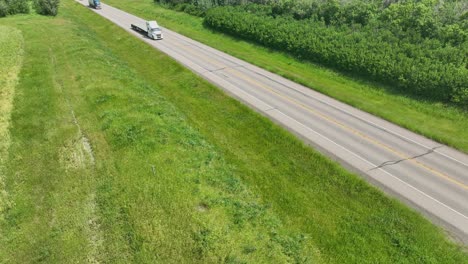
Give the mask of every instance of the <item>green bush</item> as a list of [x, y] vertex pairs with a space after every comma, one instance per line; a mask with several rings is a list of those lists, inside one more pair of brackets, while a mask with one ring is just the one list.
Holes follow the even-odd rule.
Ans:
[[202, 17], [205, 15], [205, 12], [200, 8], [199, 7], [192, 4], [187, 4], [184, 10], [184, 12], [185, 12], [192, 15]]
[[38, 13], [42, 15], [55, 16], [57, 15], [59, 6], [59, 1], [61, 0], [36, 0], [35, 3], [35, 8], [37, 12]]
[[8, 6], [5, 2], [5, 1], [0, 0], [0, 17], [4, 17], [8, 15]]
[[29, 0], [0, 0], [0, 17], [4, 17], [8, 15], [12, 15], [22, 13], [29, 13]]
[[25, 13], [25, 14], [29, 13], [29, 5], [28, 0], [7, 0], [6, 2], [8, 6], [8, 13], [10, 14], [14, 14]]

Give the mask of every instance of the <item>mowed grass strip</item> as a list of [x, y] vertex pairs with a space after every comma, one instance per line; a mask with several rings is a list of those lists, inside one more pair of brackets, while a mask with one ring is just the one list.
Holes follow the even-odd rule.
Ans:
[[273, 51], [262, 46], [235, 38], [203, 27], [203, 19], [180, 12], [173, 11], [156, 4], [151, 0], [107, 0], [106, 3], [148, 20], [157, 20], [161, 25], [213, 47], [223, 51], [323, 93], [363, 110], [383, 118], [415, 132], [468, 153], [468, 113], [455, 107], [450, 106], [435, 102], [429, 102], [399, 94], [399, 92], [391, 87], [371, 82], [366, 82], [352, 76], [348, 76], [329, 70], [318, 65], [298, 60], [284, 53]]
[[0, 26], [0, 222], [3, 221], [3, 212], [11, 205], [8, 201], [8, 196], [5, 189], [4, 179], [6, 174], [5, 171], [5, 167], [10, 141], [10, 133], [9, 135], [11, 113], [13, 106], [13, 99], [15, 92], [15, 87], [17, 83], [18, 75], [20, 70], [23, 57], [23, 38], [19, 30], [11, 27]]
[[415, 262], [464, 263], [467, 256], [460, 247], [449, 242], [441, 231], [417, 214], [377, 191], [304, 145], [293, 136], [224, 94], [162, 54], [73, 1], [63, 1], [59, 17], [18, 16], [0, 22], [21, 29], [25, 39], [25, 62], [21, 73], [12, 121], [12, 140], [7, 167], [7, 188], [14, 204], [7, 212], [2, 231], [0, 258], [9, 262], [65, 262], [208, 263], [215, 262], [238, 263], [272, 263]]

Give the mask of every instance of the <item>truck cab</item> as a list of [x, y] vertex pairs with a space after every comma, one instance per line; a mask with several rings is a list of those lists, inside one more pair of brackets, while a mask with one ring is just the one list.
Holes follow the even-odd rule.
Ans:
[[101, 9], [101, 5], [100, 0], [88, 0], [89, 4], [89, 6], [94, 8], [97, 9]]
[[147, 35], [148, 37], [156, 40], [157, 39], [163, 39], [163, 36], [161, 28], [159, 26], [156, 21], [147, 21], [146, 23], [147, 31]]

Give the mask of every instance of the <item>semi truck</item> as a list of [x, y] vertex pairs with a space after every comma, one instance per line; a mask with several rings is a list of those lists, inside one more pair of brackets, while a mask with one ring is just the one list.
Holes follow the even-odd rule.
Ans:
[[89, 6], [95, 9], [101, 9], [101, 5], [100, 0], [88, 0], [89, 4]]
[[131, 28], [136, 31], [150, 38], [155, 40], [159, 40], [163, 39], [163, 34], [161, 29], [157, 23], [156, 21], [147, 21], [146, 24], [146, 30], [144, 27], [133, 24], [131, 24]]

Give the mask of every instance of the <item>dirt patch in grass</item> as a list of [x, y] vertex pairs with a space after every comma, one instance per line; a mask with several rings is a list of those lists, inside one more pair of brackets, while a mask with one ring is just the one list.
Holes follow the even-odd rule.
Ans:
[[89, 141], [84, 135], [78, 134], [76, 138], [69, 142], [64, 145], [60, 152], [60, 161], [63, 166], [66, 170], [83, 169], [89, 166], [94, 164], [94, 159]]
[[71, 110], [71, 114], [73, 119], [73, 122], [77, 129], [77, 133], [76, 137], [64, 145], [60, 151], [60, 161], [63, 166], [66, 170], [77, 169], [84, 169], [94, 165], [95, 160], [92, 148], [89, 139], [84, 135], [78, 122], [76, 118], [73, 110]]

